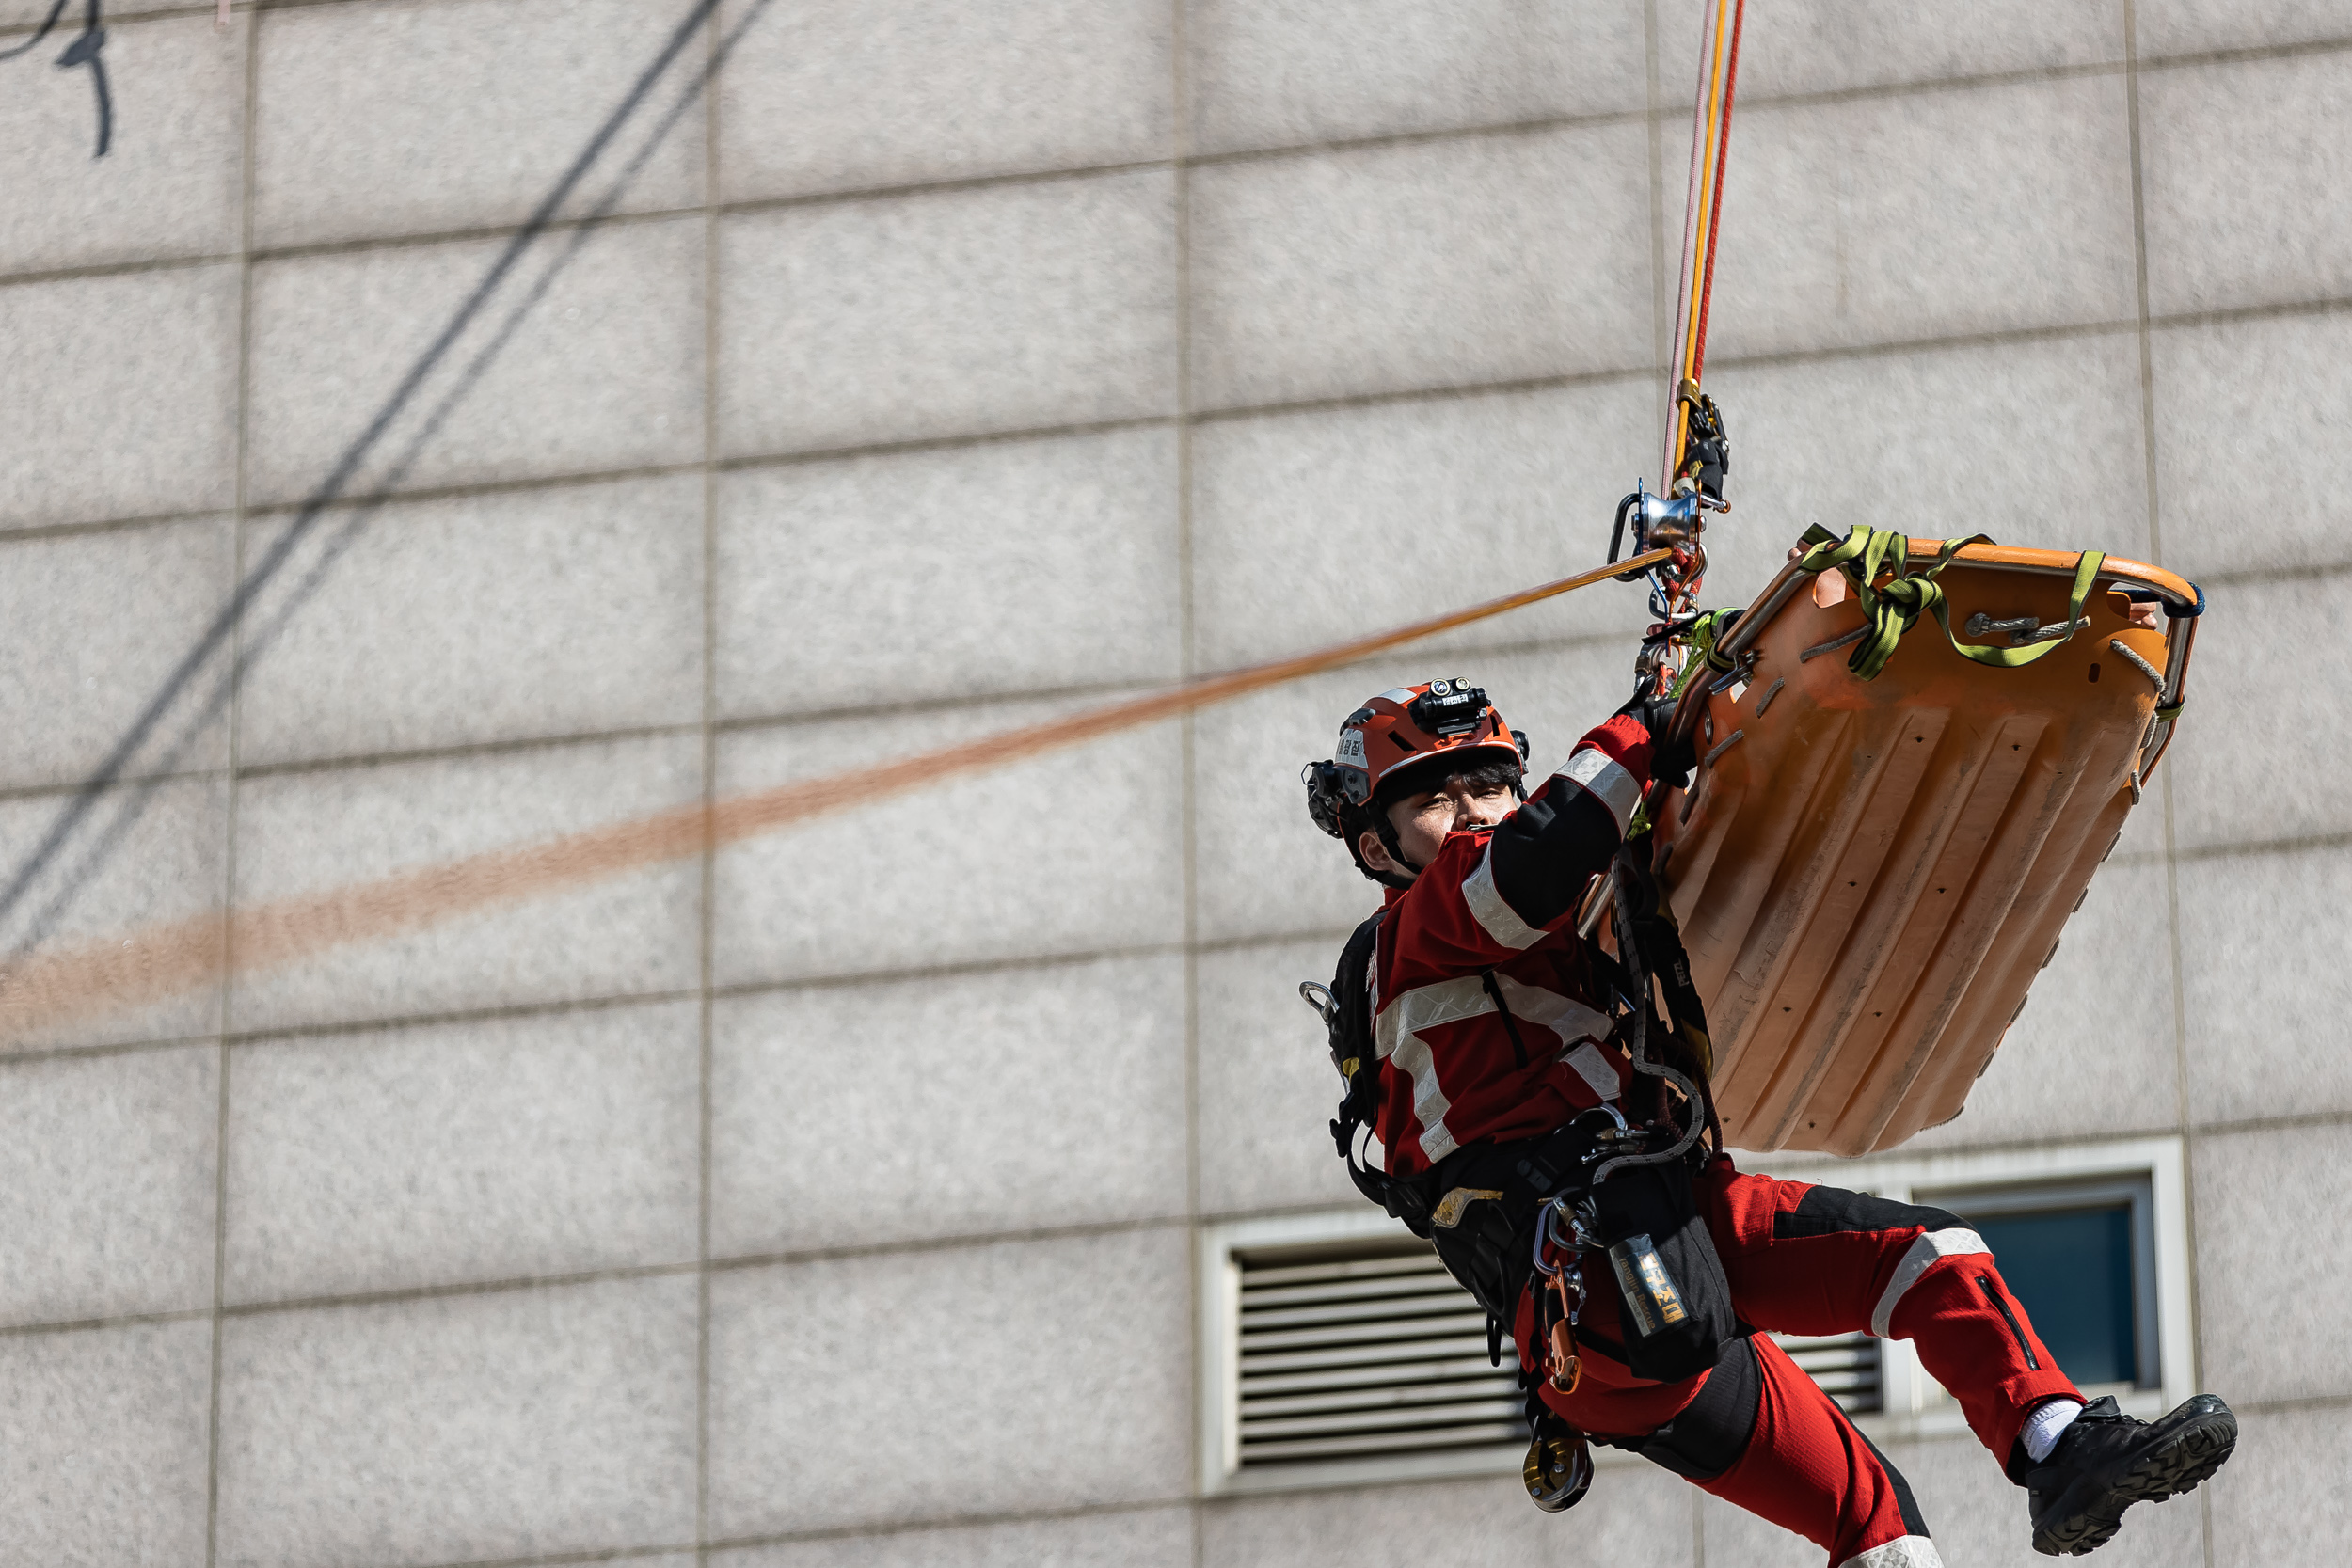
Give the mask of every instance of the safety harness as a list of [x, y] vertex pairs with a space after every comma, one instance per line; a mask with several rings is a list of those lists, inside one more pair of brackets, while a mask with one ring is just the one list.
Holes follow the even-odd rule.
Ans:
[[[1425, 1172], [1399, 1176], [1365, 1164], [1359, 1151], [1383, 1108], [1381, 1076], [1373, 1030], [1372, 964], [1387, 909], [1359, 924], [1343, 945], [1330, 987], [1306, 982], [1299, 990], [1323, 1018], [1343, 1093], [1328, 1130], [1352, 1180], [1363, 1196], [1427, 1242], [1487, 1316], [1489, 1362], [1498, 1366], [1521, 1297], [1534, 1277], [1535, 1369], [1519, 1374], [1534, 1435], [1523, 1479], [1538, 1505], [1556, 1512], [1581, 1498], [1592, 1474], [1582, 1437], [1541, 1402], [1541, 1386], [1569, 1392], [1580, 1374], [1579, 1341], [1622, 1363], [1640, 1377], [1671, 1382], [1712, 1367], [1724, 1343], [1745, 1331], [1733, 1315], [1727, 1283], [1691, 1190], [1703, 1129], [1723, 1142], [1707, 1086], [1712, 1046], [1677, 929], [1647, 869], [1646, 838], [1623, 845], [1610, 874], [1626, 958], [1588, 950], [1613, 994], [1616, 1039], [1656, 1087], [1650, 1120], [1633, 1124], [1612, 1105], [1586, 1112], [1542, 1138], [1460, 1147]], [[1606, 1255], [1606, 1286], [1616, 1291], [1623, 1342], [1576, 1326], [1586, 1293], [1583, 1258]], [[1516, 1022], [1490, 969], [1481, 974], [1519, 1054], [1525, 1054]], [[1677, 1129], [1666, 1084], [1682, 1088], [1689, 1126]], [[1654, 975], [1667, 1006], [1662, 1019], [1651, 997]], [[1651, 1058], [1649, 1041], [1663, 1042], [1665, 1062]]]

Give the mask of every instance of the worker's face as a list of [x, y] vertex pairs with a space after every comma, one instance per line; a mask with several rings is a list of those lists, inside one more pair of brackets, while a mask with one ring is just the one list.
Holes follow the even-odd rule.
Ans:
[[1374, 832], [1361, 833], [1359, 847], [1366, 863], [1378, 872], [1395, 871], [1410, 878], [1434, 858], [1449, 833], [1495, 826], [1518, 805], [1518, 796], [1507, 784], [1474, 784], [1467, 776], [1454, 776], [1438, 789], [1404, 796], [1390, 805], [1387, 816], [1408, 864], [1398, 863]]

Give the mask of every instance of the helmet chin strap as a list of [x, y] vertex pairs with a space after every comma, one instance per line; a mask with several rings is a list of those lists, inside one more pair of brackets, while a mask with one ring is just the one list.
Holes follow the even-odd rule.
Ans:
[[[1413, 863], [1402, 851], [1393, 826], [1383, 817], [1375, 817], [1371, 829], [1393, 865], [1388, 869], [1375, 869], [1363, 859], [1360, 848], [1351, 843], [1359, 869], [1368, 877], [1385, 886], [1401, 891], [1409, 889], [1422, 867]], [[1393, 866], [1407, 868], [1402, 873]]]

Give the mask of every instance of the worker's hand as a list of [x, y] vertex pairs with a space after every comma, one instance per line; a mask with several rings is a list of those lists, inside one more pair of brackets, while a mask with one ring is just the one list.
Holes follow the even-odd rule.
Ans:
[[1618, 711], [1638, 720], [1648, 732], [1651, 739], [1650, 770], [1653, 779], [1663, 781], [1674, 787], [1686, 787], [1696, 759], [1693, 744], [1687, 736], [1677, 744], [1667, 739], [1677, 704], [1675, 698], [1637, 696]]
[[1651, 768], [1653, 778], [1677, 788], [1687, 788], [1697, 761], [1693, 737], [1687, 736], [1677, 741], [1668, 739], [1675, 705], [1671, 700], [1661, 700], [1654, 721], [1648, 721], [1653, 739]]

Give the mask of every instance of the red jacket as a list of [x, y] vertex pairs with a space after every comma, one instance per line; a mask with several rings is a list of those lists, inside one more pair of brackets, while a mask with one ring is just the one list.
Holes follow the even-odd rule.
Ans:
[[1564, 767], [1497, 827], [1454, 833], [1407, 891], [1391, 891], [1368, 980], [1384, 1102], [1376, 1129], [1391, 1174], [1418, 1174], [1461, 1145], [1537, 1136], [1622, 1091], [1630, 1071], [1620, 1051], [1604, 1043], [1609, 1027], [1603, 989], [1573, 925], [1576, 907], [1591, 873], [1606, 869], [1648, 782], [1650, 740], [1639, 720], [1621, 714], [1586, 735]]

